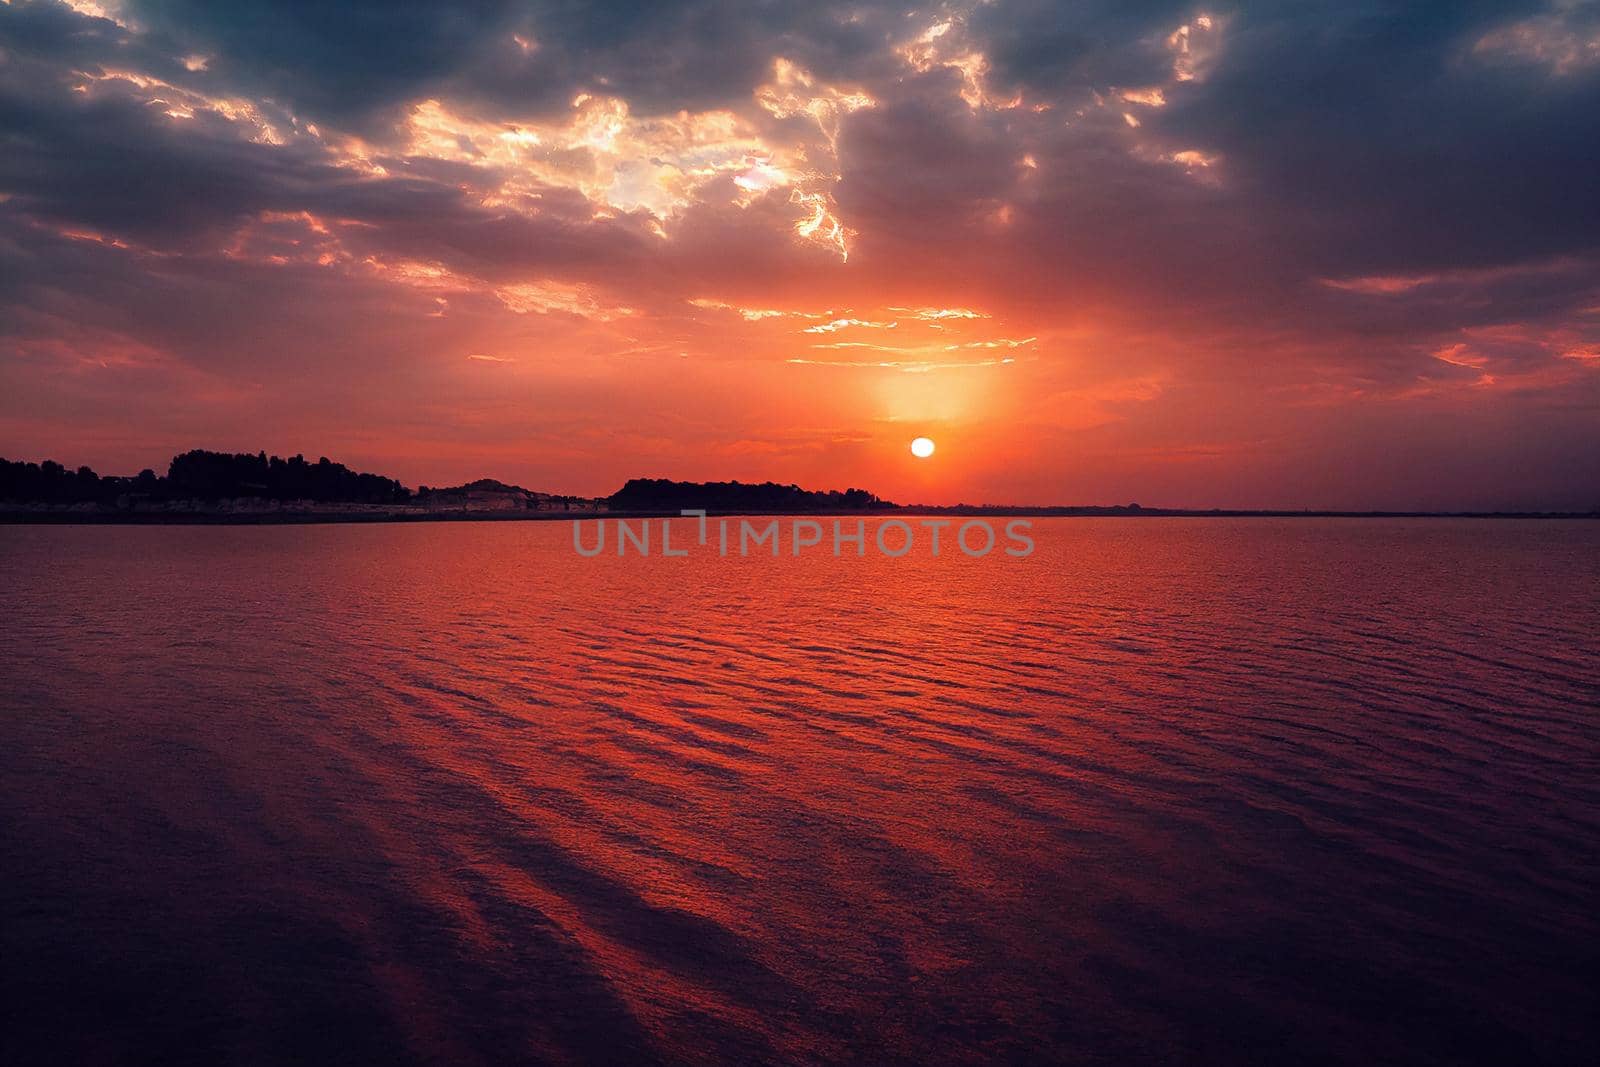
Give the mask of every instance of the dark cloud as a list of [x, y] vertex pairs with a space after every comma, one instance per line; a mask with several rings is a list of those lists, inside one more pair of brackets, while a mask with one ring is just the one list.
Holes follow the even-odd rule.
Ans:
[[843, 177], [836, 195], [845, 216], [867, 222], [874, 233], [923, 239], [936, 233], [951, 241], [978, 222], [978, 216], [993, 211], [1018, 183], [1020, 151], [1005, 122], [973, 110], [957, 95], [958, 83], [952, 71], [923, 78], [934, 83], [935, 88], [855, 114], [846, 124], [838, 146]]
[[1076, 89], [1151, 85], [1169, 77], [1173, 59], [1165, 40], [1197, 10], [1193, 3], [1168, 0], [1092, 0], [1067, 4], [1049, 0], [997, 0], [993, 3], [975, 6], [970, 22], [976, 35], [986, 43], [998, 83], [1007, 90], [1022, 89], [1042, 99], [1055, 99]]
[[724, 106], [730, 98], [744, 98], [768, 75], [775, 54], [806, 63], [824, 77], [846, 77], [879, 62], [884, 45], [907, 28], [906, 10], [897, 5], [867, 2], [800, 4], [779, 0], [704, 0], [616, 3], [600, 6], [579, 0], [516, 3], [497, 0], [472, 4], [255, 0], [225, 5], [193, 0], [137, 0], [128, 7], [132, 17], [189, 50], [211, 56], [213, 69], [236, 84], [291, 105], [306, 115], [373, 133], [400, 107], [420, 97], [443, 94], [495, 110], [524, 116], [559, 111], [579, 91], [621, 94], [641, 114]]
[[198, 54], [208, 55], [216, 72], [243, 88], [331, 121], [357, 121], [405, 102], [473, 63], [493, 37], [507, 38], [524, 21], [513, 4], [493, 0], [463, 5], [375, 0], [327, 3], [316, 0], [248, 0], [220, 5], [199, 0], [137, 0], [128, 7], [129, 16]]
[[1538, 64], [1510, 70], [1475, 53], [1473, 45], [1498, 27], [1514, 23], [1535, 6], [1498, 3], [1336, 4], [1242, 11], [1229, 22], [1223, 62], [1195, 92], [1174, 94], [1174, 106], [1159, 118], [1161, 130], [1180, 131], [1225, 157], [1230, 176], [1283, 231], [1282, 247], [1311, 271], [1334, 274], [1493, 264], [1582, 251], [1600, 245], [1600, 199], [1585, 191], [1600, 156], [1600, 62], [1559, 77]]

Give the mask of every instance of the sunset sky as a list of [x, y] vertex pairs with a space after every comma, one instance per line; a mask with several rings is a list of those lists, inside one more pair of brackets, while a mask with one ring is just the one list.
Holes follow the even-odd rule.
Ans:
[[[491, 476], [547, 492], [608, 494], [630, 476], [791, 481], [815, 488], [862, 486], [898, 502], [1569, 509], [1600, 506], [1600, 4], [1575, 2], [1223, 4], [1019, 1], [890, 4], [692, 0], [682, 3], [241, 3], [0, 0], [0, 455], [130, 473], [191, 447], [323, 455], [417, 485]], [[921, 434], [939, 445], [926, 461], [907, 448]]]

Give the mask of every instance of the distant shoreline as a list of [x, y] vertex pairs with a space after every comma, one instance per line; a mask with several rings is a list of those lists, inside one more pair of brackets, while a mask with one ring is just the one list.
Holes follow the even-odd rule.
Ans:
[[1587, 512], [1203, 508], [1144, 507], [1134, 502], [1111, 505], [899, 504], [861, 488], [814, 490], [772, 482], [697, 482], [632, 477], [616, 492], [600, 498], [536, 491], [484, 477], [458, 486], [411, 489], [387, 476], [356, 471], [323, 457], [312, 463], [299, 453], [287, 459], [264, 452], [232, 453], [192, 449], [174, 456], [164, 477], [149, 468], [134, 476], [100, 476], [87, 466], [71, 469], [58, 462], [0, 461], [0, 525], [288, 525], [484, 521], [541, 521], [614, 517], [642, 519], [680, 516], [685, 510], [723, 517], [754, 516], [932, 516], [1011, 518], [1481, 518], [1564, 519], [1600, 518], [1600, 507]]
[[[260, 526], [466, 522], [511, 522], [579, 520], [679, 518], [679, 511], [441, 511], [377, 510], [371, 511], [151, 512], [21, 509], [0, 509], [0, 525], [238, 526]], [[707, 510], [711, 517], [879, 518], [904, 517], [1119, 518], [1133, 519], [1168, 518], [1508, 519], [1573, 520], [1600, 520], [1600, 512], [1468, 512], [1192, 509], [1104, 507], [986, 507], [982, 506], [926, 507], [909, 506], [897, 508], [813, 511]]]

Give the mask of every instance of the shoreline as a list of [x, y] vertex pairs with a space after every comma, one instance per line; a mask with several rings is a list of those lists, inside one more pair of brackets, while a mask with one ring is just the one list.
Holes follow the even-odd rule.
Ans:
[[[617, 519], [638, 520], [684, 517], [677, 511], [522, 511], [436, 512], [384, 511], [362, 512], [222, 512], [155, 512], [6, 510], [0, 510], [0, 526], [79, 525], [169, 526], [264, 526], [478, 522], [526, 522]], [[905, 507], [901, 508], [805, 512], [707, 509], [708, 517], [881, 518], [901, 517], [1088, 518], [1154, 519], [1159, 518], [1449, 519], [1600, 520], [1600, 512], [1473, 512], [1185, 509], [1106, 507]]]

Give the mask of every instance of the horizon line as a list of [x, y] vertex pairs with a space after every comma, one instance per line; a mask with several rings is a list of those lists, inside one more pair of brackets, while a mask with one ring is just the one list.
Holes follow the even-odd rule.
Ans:
[[[1566, 508], [1357, 508], [1320, 506], [1218, 506], [1062, 503], [898, 503], [880, 498], [873, 491], [852, 486], [846, 489], [806, 489], [797, 482], [740, 479], [696, 480], [657, 476], [631, 476], [614, 492], [600, 495], [534, 490], [487, 474], [451, 486], [431, 486], [419, 481], [414, 489], [392, 476], [357, 471], [324, 455], [309, 461], [301, 451], [285, 458], [262, 449], [243, 452], [191, 448], [174, 454], [164, 474], [149, 466], [132, 475], [102, 475], [85, 465], [72, 467], [57, 460], [9, 460], [0, 454], [0, 463], [42, 468], [51, 463], [70, 477], [88, 469], [97, 481], [136, 482], [148, 470], [159, 482], [170, 477], [176, 459], [197, 454], [235, 459], [258, 459], [317, 467], [327, 463], [359, 477], [386, 480], [412, 498], [459, 492], [489, 481], [502, 488], [477, 491], [526, 494], [530, 497], [576, 501], [607, 502], [638, 482], [660, 483], [676, 487], [707, 486], [775, 487], [821, 497], [862, 493], [876, 503], [861, 507], [836, 509], [821, 506], [811, 509], [708, 506], [708, 513], [726, 515], [775, 515], [903, 513], [1020, 515], [1042, 517], [1265, 517], [1396, 518], [1600, 518], [1600, 503], [1586, 510]], [[52, 514], [35, 508], [7, 506], [15, 504], [49, 505], [65, 511], [83, 507], [85, 502], [61, 504], [37, 499], [0, 496], [0, 515], [25, 517]], [[494, 515], [505, 519], [555, 517], [556, 513], [584, 515], [600, 514], [599, 508], [566, 508]], [[655, 518], [676, 516], [679, 510], [659, 507], [608, 508], [603, 513]], [[313, 501], [309, 498], [242, 493], [229, 495], [173, 497], [187, 500], [260, 499]], [[368, 507], [369, 511], [415, 507], [401, 502], [364, 504], [351, 500], [329, 500], [321, 503]], [[344, 512], [301, 509], [291, 513], [306, 517], [321, 513], [335, 518]], [[147, 519], [170, 517], [180, 512], [140, 512]], [[402, 520], [414, 517], [407, 511], [397, 515]], [[490, 518], [493, 512], [470, 512]]]

